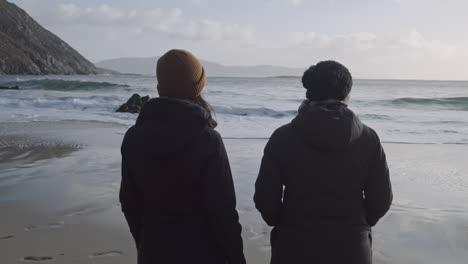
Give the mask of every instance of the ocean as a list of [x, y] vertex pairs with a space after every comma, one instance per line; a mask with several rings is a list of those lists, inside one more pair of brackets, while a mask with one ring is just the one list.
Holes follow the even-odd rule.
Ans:
[[[383, 142], [435, 144], [468, 144], [468, 81], [417, 81], [395, 80], [355, 80], [351, 95], [350, 107], [364, 123], [375, 129]], [[134, 124], [137, 114], [118, 113], [114, 111], [133, 94], [156, 96], [156, 78], [152, 76], [126, 75], [108, 76], [22, 76], [7, 75], [0, 77], [0, 85], [7, 86], [19, 85], [20, 90], [0, 90], [0, 122], [58, 121], [63, 120], [90, 120], [119, 123], [129, 126]], [[268, 138], [276, 128], [291, 121], [306, 93], [299, 77], [245, 78], [209, 78], [204, 94], [209, 103], [214, 107], [219, 125], [218, 129], [224, 138]]]

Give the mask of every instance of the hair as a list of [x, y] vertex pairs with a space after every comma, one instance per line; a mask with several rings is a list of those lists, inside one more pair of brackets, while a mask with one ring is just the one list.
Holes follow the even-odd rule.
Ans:
[[348, 69], [340, 63], [333, 61], [322, 61], [317, 64], [312, 66], [304, 72], [302, 79], [303, 86], [307, 89], [306, 97], [311, 100], [317, 100], [319, 101], [329, 99], [334, 99], [342, 101], [348, 96], [351, 90], [353, 82], [352, 81], [352, 77]]
[[193, 99], [193, 101], [204, 109], [208, 112], [209, 112], [211, 117], [209, 122], [209, 126], [212, 128], [218, 127], [217, 126], [218, 124], [216, 120], [213, 119], [213, 115], [215, 115], [213, 107], [200, 95]]

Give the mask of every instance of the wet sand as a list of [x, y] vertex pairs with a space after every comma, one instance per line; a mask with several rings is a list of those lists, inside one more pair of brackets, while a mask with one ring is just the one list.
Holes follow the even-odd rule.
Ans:
[[[56, 122], [1, 123], [0, 131], [0, 263], [136, 263], [136, 254], [133, 242], [118, 202], [118, 191], [120, 184], [120, 144], [127, 127], [110, 123], [73, 121]], [[465, 263], [468, 259], [468, 178], [468, 145], [431, 145], [385, 144], [392, 175], [395, 197], [395, 202], [390, 212], [374, 230], [374, 263]], [[225, 142], [231, 162], [236, 189], [248, 263], [268, 263], [270, 251], [269, 246], [269, 229], [262, 221], [252, 202], [253, 186], [266, 140], [238, 139], [226, 139]]]

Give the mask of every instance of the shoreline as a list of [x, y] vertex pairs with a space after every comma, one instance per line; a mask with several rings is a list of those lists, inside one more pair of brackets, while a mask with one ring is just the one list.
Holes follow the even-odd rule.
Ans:
[[[52, 124], [73, 124], [77, 125], [82, 124], [86, 126], [90, 126], [92, 124], [96, 124], [98, 127], [103, 126], [107, 127], [109, 126], [113, 126], [117, 128], [121, 127], [127, 129], [131, 127], [132, 125], [120, 123], [115, 121], [89, 120], [73, 119], [65, 119], [61, 120], [39, 120], [27, 121], [25, 120], [13, 122], [2, 122], [3, 125], [17, 125], [22, 126], [19, 124], [40, 124], [42, 123], [47, 124], [51, 123]], [[391, 141], [380, 141], [386, 145], [448, 145], [468, 145], [468, 143], [460, 142], [453, 142], [441, 143], [429, 142], [425, 143], [417, 142]], [[225, 137], [221, 135], [223, 140], [268, 140], [270, 137], [235, 137], [227, 136]], [[0, 148], [4, 144], [0, 140]], [[0, 129], [0, 137], [1, 135], [2, 129]]]
[[[0, 228], [0, 263], [136, 263], [136, 254], [132, 239], [119, 205], [118, 194], [120, 183], [120, 143], [128, 126], [97, 121], [69, 121], [49, 122], [3, 123], [0, 129], [0, 210], [2, 214], [2, 224]], [[374, 263], [382, 263], [460, 263], [468, 257], [468, 217], [468, 165], [464, 159], [468, 154], [468, 149], [465, 145], [415, 144], [385, 144], [395, 195], [395, 201], [391, 210], [374, 229]], [[232, 139], [224, 138], [231, 164], [243, 233], [245, 253], [248, 263], [269, 263], [269, 228], [262, 221], [252, 202], [253, 187], [266, 139]]]

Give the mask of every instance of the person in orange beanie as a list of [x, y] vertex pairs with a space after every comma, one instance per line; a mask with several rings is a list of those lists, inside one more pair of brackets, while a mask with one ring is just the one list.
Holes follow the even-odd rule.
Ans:
[[139, 264], [167, 263], [244, 264], [243, 246], [238, 214], [236, 210], [236, 197], [229, 163], [221, 135], [214, 130], [216, 123], [212, 117], [212, 107], [200, 96], [207, 81], [205, 71], [199, 60], [190, 52], [183, 50], [170, 50], [157, 61], [157, 74], [159, 98], [151, 99], [143, 108], [135, 124], [127, 131], [122, 144], [122, 181], [120, 191], [120, 199], [124, 213], [137, 246]]

